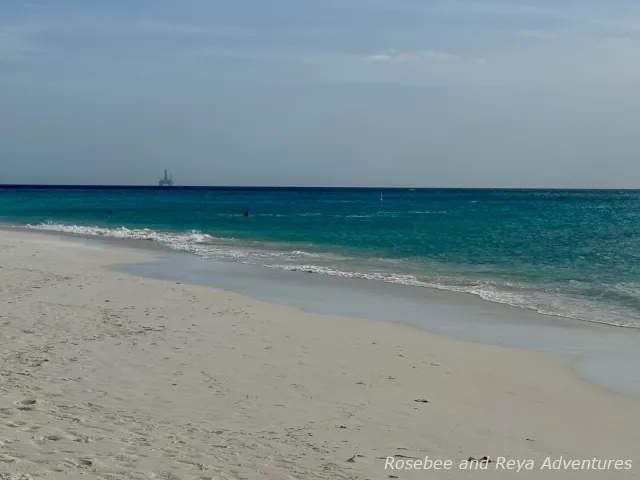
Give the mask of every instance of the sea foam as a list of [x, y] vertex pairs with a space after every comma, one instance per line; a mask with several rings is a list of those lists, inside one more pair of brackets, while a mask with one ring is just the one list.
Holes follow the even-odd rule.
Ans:
[[[351, 258], [328, 253], [318, 253], [289, 248], [280, 244], [278, 249], [271, 249], [263, 243], [258, 246], [256, 242], [241, 244], [230, 239], [214, 237], [200, 231], [176, 232], [163, 232], [150, 229], [109, 228], [45, 222], [37, 225], [27, 225], [28, 228], [107, 238], [152, 241], [178, 251], [188, 252], [207, 259], [230, 260], [277, 269], [331, 276], [383, 282], [408, 286], [444, 290], [474, 295], [487, 301], [535, 311], [542, 314], [630, 328], [640, 328], [640, 320], [634, 320], [634, 310], [621, 308], [603, 308], [603, 304], [584, 298], [578, 298], [529, 285], [486, 278], [467, 278], [458, 276], [432, 275], [427, 272], [406, 274], [402, 272], [402, 262], [395, 259], [372, 259]], [[621, 284], [617, 295], [637, 295], [638, 285]]]

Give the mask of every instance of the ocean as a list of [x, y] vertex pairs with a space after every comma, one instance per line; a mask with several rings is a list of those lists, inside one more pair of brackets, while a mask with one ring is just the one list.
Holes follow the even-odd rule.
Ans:
[[6, 225], [106, 237], [148, 240], [208, 259], [248, 263], [269, 268], [303, 271], [314, 274], [355, 278], [470, 293], [492, 302], [503, 303], [545, 314], [640, 329], [640, 191], [428, 189], [285, 188], [25, 187], [0, 187], [0, 222]]

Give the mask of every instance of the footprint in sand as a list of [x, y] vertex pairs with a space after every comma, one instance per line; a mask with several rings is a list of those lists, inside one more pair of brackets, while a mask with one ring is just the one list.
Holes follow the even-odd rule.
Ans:
[[78, 459], [68, 458], [64, 460], [66, 464], [73, 466], [77, 468], [84, 468], [89, 467], [93, 465], [93, 461], [86, 459]]
[[17, 421], [11, 421], [6, 423], [5, 425], [12, 428], [18, 428], [23, 426], [27, 424], [26, 423], [21, 421], [15, 420]]
[[73, 442], [80, 443], [84, 443], [86, 444], [94, 442], [95, 438], [91, 436], [75, 435], [71, 434], [74, 438], [73, 437]]
[[36, 400], [34, 399], [25, 399], [15, 402], [16, 407], [18, 410], [25, 411], [29, 411], [34, 410], [36, 402]]

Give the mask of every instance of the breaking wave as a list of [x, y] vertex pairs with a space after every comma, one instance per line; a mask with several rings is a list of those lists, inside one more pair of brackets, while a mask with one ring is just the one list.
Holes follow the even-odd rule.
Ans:
[[156, 242], [174, 250], [191, 253], [207, 259], [230, 260], [277, 269], [340, 277], [384, 282], [416, 287], [422, 287], [471, 294], [488, 301], [535, 311], [542, 314], [629, 328], [640, 328], [640, 288], [637, 284], [622, 283], [597, 292], [593, 291], [593, 285], [580, 285], [576, 282], [555, 285], [512, 282], [489, 278], [474, 278], [462, 275], [434, 275], [426, 267], [421, 271], [416, 271], [415, 262], [404, 262], [400, 259], [347, 257], [325, 252], [311, 252], [299, 249], [295, 244], [268, 244], [215, 237], [199, 231], [181, 232], [163, 232], [150, 229], [108, 228], [93, 226], [69, 225], [51, 222], [36, 225], [27, 225], [28, 228], [96, 237], [139, 240]]

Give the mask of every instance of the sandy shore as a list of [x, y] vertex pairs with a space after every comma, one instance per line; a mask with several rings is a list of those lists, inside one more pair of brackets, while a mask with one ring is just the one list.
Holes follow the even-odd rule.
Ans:
[[[113, 263], [153, 261], [153, 254], [133, 249], [87, 245], [46, 234], [0, 231], [0, 479], [55, 478], [146, 479], [243, 479], [266, 478], [302, 479], [471, 478], [634, 478], [640, 475], [640, 402], [593, 386], [574, 376], [568, 358], [453, 340], [400, 325], [307, 313], [221, 290], [130, 276], [103, 268]], [[402, 460], [451, 460], [450, 470], [384, 470], [387, 456]], [[567, 460], [631, 461], [631, 469], [621, 470], [567, 469]], [[487, 455], [496, 461], [485, 470], [468, 472], [458, 467], [463, 460]], [[520, 471], [499, 457], [518, 462], [533, 461], [533, 470]], [[559, 471], [541, 469], [548, 456], [552, 462], [566, 461]]]

